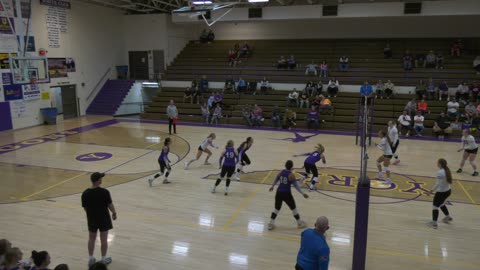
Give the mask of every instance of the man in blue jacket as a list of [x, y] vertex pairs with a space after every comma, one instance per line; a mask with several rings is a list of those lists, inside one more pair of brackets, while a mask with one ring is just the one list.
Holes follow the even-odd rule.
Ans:
[[297, 262], [295, 266], [295, 270], [328, 270], [329, 261], [330, 255], [330, 250], [325, 238], [325, 233], [329, 228], [329, 223], [327, 217], [323, 216], [318, 218], [315, 224], [315, 229], [309, 228], [303, 231], [301, 237], [301, 246], [297, 258]]

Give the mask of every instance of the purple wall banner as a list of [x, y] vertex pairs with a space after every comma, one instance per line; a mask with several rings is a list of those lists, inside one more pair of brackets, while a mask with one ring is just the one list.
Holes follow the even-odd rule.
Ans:
[[70, 2], [63, 1], [57, 0], [40, 0], [40, 4], [50, 6], [63, 8], [68, 9], [72, 8]]
[[7, 85], [11, 85], [12, 83], [12, 74], [10, 73], [2, 73], [2, 82], [4, 86]]
[[9, 102], [0, 102], [0, 116], [1, 114], [0, 121], [0, 131], [9, 130], [13, 128]]
[[20, 85], [15, 85], [11, 84], [13, 85], [5, 85], [4, 88], [4, 93], [5, 99], [6, 101], [23, 99], [22, 86]]
[[77, 162], [78, 161], [87, 162], [92, 162], [104, 160], [111, 158], [113, 155], [109, 153], [101, 152], [95, 152], [93, 153], [89, 153], [80, 155], [76, 157]]
[[12, 19], [7, 17], [0, 17], [0, 33], [3, 34], [14, 34], [14, 24]]

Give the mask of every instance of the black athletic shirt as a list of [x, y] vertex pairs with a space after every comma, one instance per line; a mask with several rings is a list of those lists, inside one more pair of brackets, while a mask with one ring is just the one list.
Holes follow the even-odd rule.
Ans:
[[102, 222], [106, 220], [110, 219], [108, 207], [112, 202], [111, 196], [109, 191], [101, 187], [97, 187], [95, 188], [89, 188], [85, 190], [82, 194], [81, 201], [82, 199], [82, 205], [86, 210], [87, 215], [87, 219], [91, 222]]

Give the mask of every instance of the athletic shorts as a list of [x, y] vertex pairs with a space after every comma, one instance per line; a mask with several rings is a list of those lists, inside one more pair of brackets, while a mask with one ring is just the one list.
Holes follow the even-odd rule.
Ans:
[[433, 203], [434, 206], [436, 207], [440, 207], [444, 204], [447, 199], [451, 194], [451, 190], [449, 190], [445, 192], [436, 192], [434, 196]]
[[202, 151], [203, 153], [204, 149], [200, 146], [198, 147], [198, 151]]
[[276, 210], [280, 210], [283, 202], [285, 202], [291, 210], [295, 209], [296, 208], [296, 204], [292, 194], [291, 192], [277, 192], [275, 198], [275, 208]]
[[112, 220], [111, 222], [110, 216], [97, 220], [88, 220], [88, 228], [89, 232], [95, 232], [99, 231], [102, 232], [107, 231], [113, 229]]
[[242, 152], [241, 161], [241, 165], [243, 166], [252, 164], [251, 163], [251, 162], [247, 154], [244, 152], [243, 154]]
[[470, 154], [477, 154], [478, 150], [478, 148], [474, 148], [476, 149], [467, 149], [464, 151]]
[[171, 169], [170, 164], [165, 162], [166, 161], [160, 160], [158, 162], [160, 167], [160, 171], [163, 173], [165, 170], [166, 168], [167, 170]]
[[318, 170], [315, 164], [304, 163], [305, 170], [307, 174], [313, 173], [313, 177], [318, 177]]
[[235, 171], [235, 166], [222, 166], [220, 177], [222, 178], [226, 176], [224, 175], [227, 175], [227, 178], [231, 178]]
[[386, 158], [390, 159], [394, 156], [392, 155], [383, 155], [384, 158]]
[[399, 141], [398, 139], [396, 143], [391, 145], [392, 153], [395, 154], [397, 149], [399, 145]]

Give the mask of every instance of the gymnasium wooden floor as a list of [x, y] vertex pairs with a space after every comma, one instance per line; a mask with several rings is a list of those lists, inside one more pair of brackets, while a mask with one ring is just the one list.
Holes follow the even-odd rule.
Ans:
[[[178, 136], [173, 136], [171, 160], [175, 162], [170, 185], [155, 184], [149, 189], [146, 178], [157, 170], [157, 158], [167, 131], [165, 124], [127, 119], [113, 119], [105, 117], [85, 117], [66, 121], [54, 126], [42, 126], [0, 133], [0, 169], [2, 173], [0, 195], [0, 238], [6, 238], [28, 255], [32, 249], [48, 250], [52, 257], [52, 268], [58, 263], [68, 263], [72, 269], [85, 269], [87, 261], [87, 231], [85, 215], [80, 203], [80, 193], [90, 185], [89, 172], [100, 171], [108, 173], [103, 183], [110, 190], [119, 215], [111, 235], [109, 253], [114, 260], [109, 269], [119, 270], [138, 269], [293, 269], [299, 245], [299, 232], [288, 208], [284, 206], [277, 219], [277, 229], [271, 232], [267, 230], [274, 194], [268, 192], [268, 185], [287, 159], [292, 159], [299, 172], [306, 154], [319, 142], [326, 146], [327, 165], [320, 165], [321, 179], [320, 189], [306, 199], [294, 193], [301, 216], [311, 226], [319, 215], [326, 215], [331, 222], [327, 237], [331, 250], [331, 269], [351, 269], [354, 227], [355, 189], [359, 164], [359, 148], [354, 145], [354, 136], [287, 131], [272, 131], [215, 127], [178, 126]], [[480, 269], [480, 180], [467, 174], [454, 174], [455, 181], [449, 207], [454, 220], [451, 224], [440, 223], [437, 230], [424, 226], [431, 218], [431, 198], [422, 192], [433, 185], [437, 158], [446, 157], [452, 169], [456, 171], [461, 154], [456, 152], [459, 143], [403, 139], [399, 149], [401, 164], [392, 167], [394, 185], [387, 185], [373, 179], [369, 226], [367, 269], [436, 269], [462, 270]], [[192, 157], [199, 144], [211, 131], [217, 134], [216, 144], [223, 148], [227, 140], [233, 139], [237, 147], [248, 135], [256, 139], [249, 154], [254, 164], [246, 167], [241, 182], [232, 182], [229, 196], [223, 196], [223, 182], [217, 194], [210, 193], [218, 168], [219, 150], [213, 149], [212, 165], [208, 166], [196, 161], [187, 172], [183, 168], [183, 161]], [[373, 146], [369, 149], [371, 177], [375, 177], [375, 158], [382, 153]], [[97, 245], [96, 258], [100, 251]]]

